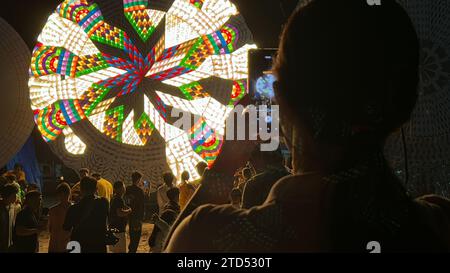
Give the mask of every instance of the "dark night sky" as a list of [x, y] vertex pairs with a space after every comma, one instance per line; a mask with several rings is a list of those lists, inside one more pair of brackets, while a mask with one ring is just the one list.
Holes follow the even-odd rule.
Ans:
[[[254, 36], [255, 43], [260, 47], [264, 47], [273, 48], [277, 47], [279, 37], [283, 24], [296, 5], [299, 0], [231, 0], [237, 7], [245, 19]], [[61, 0], [16, 0], [3, 3], [0, 12], [0, 16], [6, 20], [22, 37], [31, 50], [34, 48], [38, 36], [46, 22], [50, 14], [53, 13], [58, 4], [62, 2]], [[59, 161], [51, 152], [48, 145], [43, 141], [36, 129], [33, 132], [38, 160], [42, 162]], [[123, 1], [121, 0], [110, 0], [113, 1]]]

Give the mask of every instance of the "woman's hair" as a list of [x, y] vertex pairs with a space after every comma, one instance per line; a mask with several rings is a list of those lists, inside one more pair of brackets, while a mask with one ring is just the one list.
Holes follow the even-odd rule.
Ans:
[[132, 180], [133, 185], [134, 184], [138, 182], [139, 182], [139, 180], [143, 177], [142, 173], [138, 171], [134, 171], [131, 176]]
[[278, 81], [276, 95], [282, 108], [289, 119], [296, 118], [311, 130], [316, 140], [334, 144], [352, 143], [357, 139], [367, 142], [383, 142], [388, 135], [408, 121], [417, 99], [419, 48], [417, 36], [410, 19], [402, 8], [393, 0], [384, 0], [381, 6], [369, 6], [366, 0], [313, 0], [300, 7], [290, 18], [282, 34], [279, 52], [274, 68]]
[[116, 181], [113, 186], [113, 190], [116, 191], [120, 189], [123, 189], [124, 185], [125, 184], [121, 181]]
[[174, 175], [170, 172], [165, 172], [163, 175], [163, 180], [166, 185], [172, 185], [174, 179], [175, 179]]
[[80, 182], [80, 186], [81, 192], [85, 193], [86, 194], [93, 194], [96, 192], [97, 188], [97, 181], [95, 178], [88, 176], [83, 178], [82, 178]]

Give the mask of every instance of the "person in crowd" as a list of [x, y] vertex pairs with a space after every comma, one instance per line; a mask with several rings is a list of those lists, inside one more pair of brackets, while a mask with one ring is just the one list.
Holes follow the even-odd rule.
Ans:
[[76, 241], [80, 243], [81, 253], [106, 253], [107, 251], [105, 242], [107, 227], [107, 220], [109, 212], [109, 206], [108, 201], [104, 198], [99, 198], [95, 195], [97, 188], [97, 182], [93, 177], [86, 176], [81, 179], [80, 184], [81, 198], [79, 202], [73, 205], [68, 209], [63, 226], [64, 230], [71, 233], [70, 241]]
[[13, 243], [12, 238], [13, 240], [14, 228], [15, 224], [18, 213], [22, 210], [22, 207], [24, 203], [25, 199], [26, 192], [23, 191], [20, 186], [15, 180], [15, 174], [11, 174], [7, 176], [9, 181], [10, 181], [10, 185], [14, 185], [17, 189], [16, 200], [15, 202], [10, 204], [8, 208], [9, 212], [9, 231], [10, 245], [14, 244]]
[[231, 204], [233, 208], [240, 209], [242, 204], [242, 192], [239, 188], [235, 188], [231, 191], [230, 196], [230, 204]]
[[129, 253], [136, 253], [138, 248], [142, 233], [142, 223], [144, 218], [145, 204], [145, 197], [144, 192], [142, 188], [142, 173], [136, 171], [131, 174], [132, 185], [126, 188], [126, 199], [128, 200], [128, 204], [131, 209], [131, 212], [129, 216], [129, 232], [130, 240], [128, 249]]
[[31, 191], [26, 194], [25, 198], [24, 207], [18, 214], [16, 220], [14, 229], [13, 248], [13, 252], [26, 253], [37, 253], [39, 250], [39, 244], [38, 237], [40, 233], [46, 229], [46, 224], [40, 222], [40, 214], [41, 204], [42, 200], [41, 193], [37, 191]]
[[191, 197], [194, 193], [196, 189], [194, 186], [189, 183], [189, 179], [190, 177], [189, 172], [185, 171], [181, 174], [181, 182], [179, 186], [178, 186], [180, 193], [179, 199], [179, 203], [182, 211], [183, 208], [184, 210], [184, 208]]
[[89, 176], [90, 174], [90, 170], [86, 168], [81, 168], [79, 171], [79, 173], [80, 181], [76, 183], [75, 184], [72, 188], [71, 191], [71, 200], [74, 204], [75, 203], [79, 202], [81, 195], [80, 183], [83, 178]]
[[416, 103], [419, 66], [419, 42], [410, 18], [395, 0], [385, 0], [380, 6], [371, 6], [364, 0], [306, 0], [290, 18], [283, 32], [274, 68], [277, 80], [274, 84], [276, 100], [280, 107], [281, 132], [292, 155], [293, 175], [282, 178], [273, 186], [267, 199], [262, 205], [248, 210], [238, 210], [226, 204], [225, 189], [231, 188], [234, 171], [246, 160], [244, 141], [225, 143], [222, 153], [211, 170], [206, 173], [201, 186], [193, 197], [188, 207], [211, 203], [218, 204], [201, 206], [193, 212], [185, 210], [175, 224], [175, 231], [170, 236], [167, 252], [367, 252], [367, 244], [375, 239], [382, 247], [382, 252], [448, 252], [450, 248], [450, 220], [445, 209], [450, 201], [443, 197], [427, 196], [413, 201], [384, 158], [383, 149], [386, 138], [408, 121]]
[[11, 170], [5, 173], [4, 176], [13, 175], [15, 176], [15, 180], [17, 181], [21, 181], [22, 180], [26, 181], [26, 176], [24, 171], [23, 168], [22, 164], [18, 163], [17, 162], [14, 166], [13, 170]]
[[14, 172], [10, 171], [5, 174], [4, 177], [7, 181], [7, 183], [15, 185], [18, 189], [19, 191], [17, 194], [17, 199], [16, 203], [22, 204], [24, 200], [25, 194], [26, 192], [23, 191], [20, 185], [17, 181], [17, 178]]
[[119, 240], [117, 244], [113, 246], [110, 246], [110, 252], [115, 253], [126, 253], [126, 236], [125, 234], [127, 222], [128, 217], [132, 211], [131, 207], [126, 206], [124, 199], [125, 189], [124, 183], [120, 181], [116, 181], [113, 186], [114, 190], [114, 195], [111, 202], [109, 218], [109, 225], [110, 229], [115, 230], [114, 234]]
[[11, 171], [6, 172], [3, 176], [7, 181], [7, 183], [13, 183], [17, 181], [16, 175]]
[[19, 180], [18, 183], [20, 186], [22, 192], [26, 192], [27, 187], [28, 189], [28, 185], [27, 181], [22, 179], [23, 180]]
[[200, 176], [204, 176], [203, 175], [207, 169], [208, 168], [208, 164], [204, 161], [200, 161], [196, 166], [197, 167], [195, 167], [197, 171]]
[[1, 196], [0, 203], [0, 253], [4, 253], [8, 252], [11, 245], [12, 237], [11, 239], [10, 225], [9, 206], [16, 202], [18, 190], [17, 187], [11, 184], [7, 184], [0, 187], [0, 198]]
[[106, 199], [110, 202], [112, 198], [113, 194], [113, 185], [107, 180], [101, 177], [102, 176], [98, 173], [93, 173], [92, 176], [94, 178], [97, 180], [97, 195]]
[[167, 196], [167, 191], [175, 186], [173, 184], [175, 179], [174, 175], [170, 172], [167, 172], [163, 174], [163, 180], [164, 184], [159, 187], [157, 191], [157, 201], [159, 210], [159, 214], [160, 216], [165, 205], [169, 200]]
[[151, 253], [160, 253], [163, 249], [164, 243], [171, 226], [177, 217], [180, 212], [180, 208], [179, 201], [180, 193], [179, 189], [174, 187], [167, 191], [167, 195], [169, 200], [164, 207], [160, 217], [157, 213], [153, 215], [152, 220], [155, 226], [149, 239], [149, 244]]
[[242, 199], [242, 208], [249, 209], [255, 206], [258, 206], [263, 204], [269, 194], [271, 189], [276, 182], [283, 177], [289, 175], [289, 174], [284, 165], [283, 158], [278, 151], [270, 152], [263, 152], [258, 149], [252, 156], [252, 161], [256, 169], [259, 173], [248, 180], [244, 187]]
[[70, 194], [71, 190], [70, 185], [64, 182], [58, 185], [56, 189], [56, 195], [58, 199], [59, 203], [54, 207], [50, 208], [49, 213], [49, 226], [50, 238], [48, 252], [51, 253], [62, 253], [67, 251], [67, 244], [70, 239], [70, 232], [64, 229], [63, 227], [66, 215], [68, 210], [71, 205], [70, 200]]

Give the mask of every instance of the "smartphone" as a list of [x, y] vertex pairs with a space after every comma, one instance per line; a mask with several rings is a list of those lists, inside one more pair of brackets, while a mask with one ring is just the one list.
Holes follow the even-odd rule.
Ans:
[[[249, 75], [248, 79], [249, 95], [253, 105], [257, 107], [258, 118], [264, 117], [264, 121], [268, 132], [272, 131], [272, 105], [274, 101], [275, 94], [273, 85], [276, 80], [276, 78], [272, 70], [278, 49], [268, 48], [264, 48], [262, 49], [253, 49], [248, 51], [248, 65], [249, 69], [248, 74]], [[261, 119], [259, 119], [259, 128], [261, 124]], [[261, 106], [265, 106], [265, 108], [261, 108]]]
[[275, 59], [278, 49], [251, 49], [248, 54], [249, 69], [248, 73], [249, 77], [248, 78], [249, 94], [255, 106], [264, 105], [268, 106], [272, 105], [275, 96], [274, 91], [273, 85], [276, 80], [276, 78], [272, 70], [273, 63]]
[[145, 188], [149, 188], [150, 185], [148, 181], [144, 181], [144, 186]]

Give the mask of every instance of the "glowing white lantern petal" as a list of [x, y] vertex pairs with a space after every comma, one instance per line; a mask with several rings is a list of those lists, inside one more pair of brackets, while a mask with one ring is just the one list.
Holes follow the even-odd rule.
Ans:
[[166, 26], [166, 49], [202, 35], [206, 35], [219, 29], [223, 24], [227, 22], [232, 15], [238, 14], [236, 7], [229, 1], [217, 0], [208, 0], [204, 2], [202, 9], [199, 9], [190, 3], [190, 0], [175, 0], [172, 6], [167, 13]]
[[183, 131], [177, 128], [174, 128], [179, 130], [180, 136], [171, 140], [166, 142], [166, 155], [169, 166], [173, 172], [177, 177], [177, 181], [180, 181], [181, 175], [183, 171], [188, 171], [191, 177], [190, 182], [201, 178], [195, 168], [198, 163], [204, 161], [198, 154], [194, 152], [191, 145], [187, 134]]
[[211, 97], [204, 98], [193, 100], [188, 100], [184, 99], [160, 92], [161, 91], [156, 91], [158, 95], [162, 99], [164, 103], [180, 110], [194, 114], [205, 118], [207, 124], [219, 134], [224, 136], [225, 122], [228, 117], [233, 109], [222, 104], [215, 99]]
[[70, 127], [66, 127], [63, 131], [63, 133], [65, 137], [64, 141], [66, 150], [70, 153], [74, 155], [81, 155], [85, 153], [86, 147], [85, 143], [76, 135], [74, 133]]
[[200, 177], [195, 167], [199, 162], [203, 160], [192, 148], [188, 135], [186, 132], [169, 124], [164, 121], [156, 109], [146, 96], [144, 96], [144, 110], [159, 132], [166, 142], [166, 152], [167, 162], [173, 173], [177, 175], [177, 180], [179, 180], [182, 172], [185, 170], [189, 171], [191, 176], [192, 181], [197, 179]]
[[152, 22], [155, 27], [159, 25], [159, 24], [162, 20], [166, 14], [167, 13], [159, 10], [147, 9], [146, 11], [149, 16], [150, 17]]
[[52, 84], [61, 76], [57, 75], [47, 75], [39, 78], [31, 77], [29, 80], [28, 85], [30, 89], [30, 93], [31, 107], [33, 110], [40, 109], [44, 108], [52, 103], [57, 100], [56, 93], [50, 92], [52, 89]]
[[237, 15], [238, 12], [234, 4], [229, 1], [217, 0], [205, 0], [203, 5], [202, 10], [209, 18], [213, 28], [217, 29], [227, 22], [232, 15]]
[[81, 27], [71, 21], [61, 17], [57, 13], [53, 13], [49, 18], [41, 34], [39, 35], [38, 40], [41, 43], [47, 46], [61, 47], [65, 48], [76, 55], [80, 56], [87, 55], [92, 55], [100, 53], [98, 50]]
[[103, 111], [92, 115], [88, 117], [88, 119], [94, 127], [98, 129], [101, 132], [105, 131], [104, 130], [105, 112]]
[[134, 127], [134, 111], [131, 111], [131, 112], [125, 120], [122, 126], [122, 142], [126, 144], [134, 145], [139, 146], [143, 146], [144, 144], [138, 135]]
[[251, 49], [257, 48], [256, 45], [251, 45], [247, 44], [234, 52], [230, 54], [216, 55], [211, 56], [212, 59], [214, 75], [222, 78], [235, 80], [244, 79], [248, 77], [248, 51]]
[[62, 79], [61, 75], [56, 74], [43, 76], [35, 78], [36, 77], [31, 77], [28, 84], [30, 89], [30, 97], [32, 104], [32, 109], [41, 109], [59, 100], [74, 99], [79, 98], [95, 83], [126, 73], [127, 71], [111, 67], [109, 68], [92, 73], [76, 78], [70, 78]]
[[167, 14], [166, 33], [165, 48], [169, 48], [173, 46], [177, 45], [195, 38], [198, 37], [197, 31], [186, 22], [182, 20], [175, 15], [169, 14], [168, 16]]

